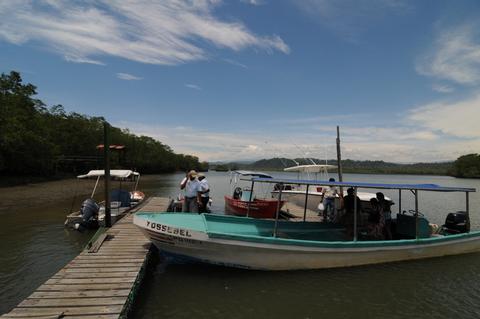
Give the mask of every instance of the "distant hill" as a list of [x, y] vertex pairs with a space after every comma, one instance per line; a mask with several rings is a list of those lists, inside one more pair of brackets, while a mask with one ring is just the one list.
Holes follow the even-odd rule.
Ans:
[[[451, 175], [453, 170], [453, 162], [425, 163], [403, 164], [384, 162], [386, 161], [360, 161], [347, 159], [342, 161], [342, 168], [344, 173], [360, 173], [383, 174], [407, 174], [430, 175]], [[218, 165], [219, 170], [239, 169], [273, 171], [281, 171], [286, 167], [295, 166], [297, 162], [301, 165], [317, 163], [318, 164], [324, 164], [326, 160], [297, 158], [296, 159], [280, 158], [272, 158], [259, 160], [249, 164], [231, 162]], [[327, 160], [328, 164], [333, 165], [337, 165], [337, 160]], [[211, 169], [216, 170], [216, 165], [210, 164]]]

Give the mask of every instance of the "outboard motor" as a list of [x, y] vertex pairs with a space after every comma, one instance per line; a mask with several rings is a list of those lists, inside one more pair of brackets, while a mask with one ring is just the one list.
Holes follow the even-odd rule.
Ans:
[[467, 215], [468, 214], [464, 211], [458, 211], [454, 213], [449, 213], [446, 218], [445, 223], [442, 227], [442, 228], [446, 233], [453, 234], [466, 233], [470, 231], [470, 226], [468, 222]]
[[100, 208], [99, 206], [93, 199], [89, 198], [84, 201], [81, 206], [80, 212], [82, 216], [82, 226], [86, 227], [87, 228], [91, 225], [97, 221], [98, 213]]

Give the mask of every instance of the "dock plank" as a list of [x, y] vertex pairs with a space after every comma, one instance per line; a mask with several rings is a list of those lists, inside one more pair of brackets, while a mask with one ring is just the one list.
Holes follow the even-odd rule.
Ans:
[[47, 298], [31, 299], [27, 299], [23, 301], [19, 304], [19, 307], [38, 307], [36, 308], [45, 307], [70, 307], [93, 306], [101, 306], [118, 305], [122, 305], [125, 301], [125, 297], [97, 297], [95, 298], [61, 298], [57, 299]]
[[128, 289], [120, 289], [116, 290], [110, 289], [112, 290], [100, 290], [78, 291], [37, 291], [28, 297], [28, 299], [47, 299], [54, 298], [52, 299], [73, 298], [83, 298], [106, 297], [127, 297], [130, 292]]
[[[8, 313], [1, 316], [1, 318], [60, 318], [69, 317], [78, 319], [87, 318], [111, 319], [119, 317], [122, 312], [129, 310], [132, 291], [144, 267], [145, 261], [151, 248], [151, 244], [133, 223], [133, 211], [119, 221], [111, 228], [99, 236], [98, 240], [90, 246], [90, 250], [84, 250], [64, 267], [39, 287], [29, 296]], [[150, 211], [165, 211], [169, 203], [169, 198], [151, 197], [135, 210]]]

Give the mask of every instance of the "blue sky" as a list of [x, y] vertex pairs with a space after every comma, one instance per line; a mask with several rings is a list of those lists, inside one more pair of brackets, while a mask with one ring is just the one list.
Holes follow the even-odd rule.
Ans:
[[178, 152], [194, 154], [208, 161], [267, 158], [275, 156], [335, 158], [335, 126], [341, 126], [344, 158], [407, 162], [452, 160], [462, 154], [480, 151], [480, 2], [464, 0], [453, 1], [353, 0], [214, 0], [112, 1], [14, 0], [0, 2], [0, 72], [21, 71], [25, 81], [38, 85], [39, 98], [49, 105], [61, 104], [69, 111], [105, 117], [111, 124], [159, 139]]

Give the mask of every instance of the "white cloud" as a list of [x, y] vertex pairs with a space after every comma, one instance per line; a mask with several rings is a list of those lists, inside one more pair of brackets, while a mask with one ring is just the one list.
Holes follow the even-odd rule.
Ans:
[[195, 84], [185, 84], [185, 87], [196, 90], [201, 90], [203, 89], [199, 86]]
[[101, 64], [100, 57], [109, 55], [144, 63], [173, 65], [208, 58], [210, 54], [202, 48], [202, 44], [212, 44], [218, 48], [239, 51], [249, 47], [258, 48], [270, 53], [274, 50], [289, 54], [290, 48], [278, 35], [264, 36], [256, 35], [240, 22], [223, 21], [214, 15], [214, 9], [222, 2], [218, 0], [198, 0], [194, 1], [166, 0], [154, 2], [144, 0], [88, 1], [82, 3], [63, 0], [19, 0], [0, 2], [0, 39], [19, 45], [28, 42], [33, 42], [65, 57], [68, 61]]
[[407, 2], [402, 0], [372, 0], [368, 1], [348, 0], [339, 1], [335, 0], [290, 0], [306, 14], [313, 17], [317, 22], [348, 40], [357, 41], [358, 36], [366, 29], [380, 19], [387, 15], [408, 12], [411, 8]]
[[412, 110], [408, 118], [429, 129], [444, 132], [442, 133], [461, 138], [480, 138], [480, 127], [479, 123], [480, 115], [480, 93], [478, 93], [471, 98], [455, 102], [437, 102], [422, 106]]
[[241, 0], [241, 2], [256, 6], [264, 4], [264, 1], [260, 0]]
[[[336, 157], [336, 148], [335, 143], [336, 131], [334, 126], [326, 127], [324, 131], [303, 133], [291, 131], [287, 129], [270, 133], [247, 130], [237, 133], [225, 133], [197, 127], [183, 127], [177, 129], [163, 125], [159, 126], [122, 122], [114, 125], [129, 128], [133, 133], [151, 136], [170, 146], [177, 152], [197, 155], [202, 160], [212, 161], [221, 160], [249, 160], [282, 156], [291, 158], [308, 156], [322, 159], [326, 158], [331, 159]], [[465, 141], [442, 139], [435, 133], [417, 126], [397, 128], [392, 125], [384, 127], [359, 127], [341, 126], [343, 158], [363, 160], [383, 160], [393, 162], [425, 162], [451, 160], [461, 155], [480, 147], [480, 139]]]
[[140, 77], [126, 73], [118, 73], [116, 74], [119, 79], [126, 80], [141, 80], [144, 78]]
[[444, 93], [450, 93], [454, 91], [454, 88], [448, 85], [440, 84], [433, 84], [431, 89], [437, 92]]
[[469, 23], [444, 30], [439, 34], [432, 49], [430, 54], [426, 54], [423, 58], [418, 60], [416, 68], [418, 73], [440, 79], [448, 80], [462, 84], [467, 84], [472, 85], [480, 83], [480, 42], [479, 38], [480, 34], [479, 29], [480, 26], [476, 23]]
[[241, 68], [248, 69], [248, 66], [237, 61], [230, 59], [223, 59], [223, 61], [232, 65], [237, 66]]

